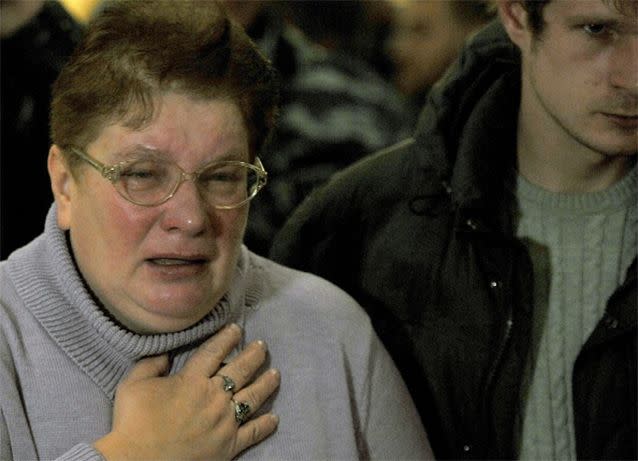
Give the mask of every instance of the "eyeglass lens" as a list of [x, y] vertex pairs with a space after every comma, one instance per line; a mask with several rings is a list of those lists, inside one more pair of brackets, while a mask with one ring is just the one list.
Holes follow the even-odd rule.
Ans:
[[[175, 164], [151, 160], [139, 160], [123, 167], [116, 185], [122, 193], [136, 203], [150, 205], [162, 202], [174, 192], [183, 180], [183, 173]], [[231, 206], [239, 204], [250, 198], [256, 193], [259, 179], [257, 171], [248, 165], [235, 162], [220, 162], [211, 165], [191, 175], [184, 175], [195, 180], [201, 193], [212, 205], [221, 206]]]

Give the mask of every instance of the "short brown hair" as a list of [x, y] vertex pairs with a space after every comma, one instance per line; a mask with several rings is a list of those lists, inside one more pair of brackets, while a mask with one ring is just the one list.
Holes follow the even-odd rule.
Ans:
[[[543, 15], [543, 10], [551, 0], [523, 0], [523, 5], [528, 14], [528, 24], [536, 37], [539, 37], [543, 31], [545, 23]], [[605, 3], [610, 5], [622, 14], [631, 15], [638, 15], [638, 0], [601, 0]]]
[[107, 123], [121, 122], [132, 128], [140, 128], [152, 120], [155, 113], [154, 101], [164, 92], [173, 91], [204, 99], [227, 98], [237, 103], [246, 124], [252, 157], [258, 153], [272, 130], [276, 113], [278, 92], [276, 72], [238, 25], [231, 21], [220, 6], [211, 1], [119, 1], [106, 4], [103, 10], [88, 26], [84, 38], [59, 76], [53, 87], [51, 110], [51, 140], [63, 149], [71, 145], [84, 146], [94, 140]]

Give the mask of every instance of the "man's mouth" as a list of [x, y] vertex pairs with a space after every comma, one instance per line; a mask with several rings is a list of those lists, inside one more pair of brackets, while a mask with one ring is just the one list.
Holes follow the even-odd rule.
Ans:
[[609, 113], [604, 113], [604, 115], [619, 125], [633, 127], [638, 123], [638, 115], [621, 114]]

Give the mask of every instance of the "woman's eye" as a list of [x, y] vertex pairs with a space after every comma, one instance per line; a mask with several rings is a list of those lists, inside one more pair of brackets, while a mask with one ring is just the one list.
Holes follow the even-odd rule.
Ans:
[[229, 169], [225, 170], [217, 170], [206, 172], [200, 176], [200, 180], [207, 182], [221, 182], [219, 183], [228, 182], [235, 182], [239, 180], [239, 176], [238, 172], [234, 169]]
[[134, 164], [129, 166], [122, 171], [121, 176], [131, 179], [145, 179], [158, 178], [167, 175], [167, 168], [163, 165], [152, 162], [137, 162]]
[[148, 178], [153, 176], [155, 174], [151, 171], [135, 170], [132, 170], [128, 171], [124, 171], [121, 176], [124, 176], [132, 178]]
[[208, 178], [210, 181], [221, 182], [234, 182], [238, 180], [237, 175], [233, 174], [225, 173], [218, 173]]

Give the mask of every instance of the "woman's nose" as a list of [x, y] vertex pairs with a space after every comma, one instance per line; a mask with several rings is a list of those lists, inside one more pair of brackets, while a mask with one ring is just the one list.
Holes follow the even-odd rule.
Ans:
[[164, 208], [162, 215], [162, 228], [168, 231], [175, 232], [183, 232], [189, 235], [194, 236], [204, 233], [211, 222], [209, 214], [211, 207], [201, 194], [196, 183], [188, 178], [182, 178], [182, 181], [173, 196], [161, 206]]

